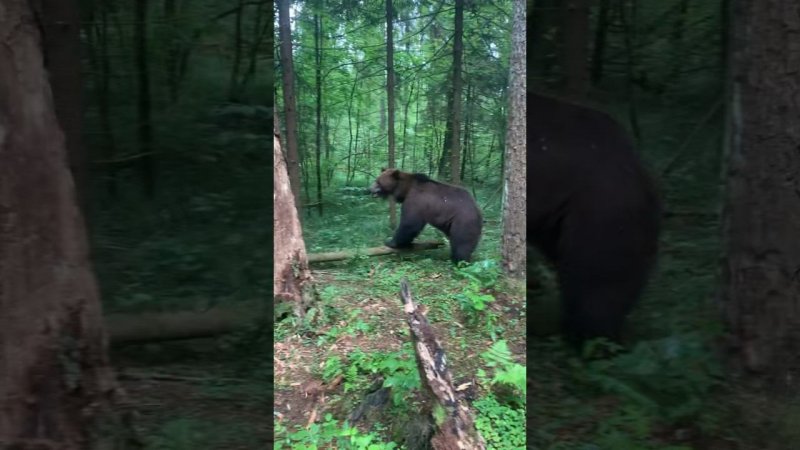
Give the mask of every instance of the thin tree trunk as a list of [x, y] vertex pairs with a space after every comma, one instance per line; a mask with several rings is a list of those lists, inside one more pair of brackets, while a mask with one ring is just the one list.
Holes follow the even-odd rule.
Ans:
[[242, 55], [242, 20], [244, 5], [244, 0], [238, 0], [238, 7], [235, 14], [234, 27], [234, 60], [232, 66], [229, 84], [229, 90], [228, 95], [229, 101], [234, 102], [238, 101], [238, 89], [239, 77]]
[[[322, 192], [321, 159], [321, 131], [322, 125], [321, 121], [322, 103], [322, 55], [321, 53], [322, 39], [321, 35], [322, 21], [319, 11], [314, 12], [314, 34], [315, 56], [316, 107], [316, 125], [315, 134], [316, 140], [315, 153], [316, 163], [315, 167], [316, 171], [317, 193], [317, 207], [318, 213], [321, 217], [323, 213]], [[317, 1], [317, 8], [321, 8], [321, 2]]]
[[356, 114], [356, 128], [354, 144], [354, 149], [355, 155], [352, 167], [352, 175], [350, 179], [352, 181], [355, 176], [355, 170], [357, 166], [358, 150], [359, 139], [360, 125], [360, 110], [357, 109]]
[[176, 18], [176, 0], [164, 0], [164, 13], [167, 30], [167, 35], [165, 65], [170, 103], [175, 103], [178, 98], [178, 75], [179, 51], [176, 33], [178, 26]]
[[292, 50], [292, 43], [289, 12], [290, 0], [277, 0], [279, 21], [280, 55], [282, 74], [282, 86], [286, 134], [285, 139], [287, 148], [285, 156], [291, 188], [294, 198], [294, 202], [299, 212], [301, 186], [300, 167], [300, 162], [298, 150], [298, 128], [296, 102], [294, 87], [294, 72]]
[[[388, 167], [393, 168], [396, 166], [395, 157], [395, 132], [394, 128], [395, 116], [395, 87], [393, 29], [393, 9], [392, 0], [386, 0], [386, 21], [387, 81], [386, 87], [387, 93], [387, 98], [388, 120], [387, 126], [388, 154]], [[392, 229], [396, 228], [397, 223], [396, 212], [396, 206], [394, 198], [390, 196], [389, 201], [389, 222]]]
[[421, 88], [421, 81], [422, 80], [418, 79], [417, 84], [417, 91], [415, 105], [415, 114], [414, 133], [412, 149], [412, 172], [416, 172], [417, 168], [416, 154], [417, 142], [417, 138], [419, 118], [419, 114], [420, 106], [419, 99]]
[[403, 124], [403, 133], [402, 140], [403, 142], [401, 150], [401, 162], [400, 169], [403, 170], [405, 169], [405, 165], [407, 142], [408, 111], [413, 96], [414, 90], [414, 84], [409, 82], [409, 91], [407, 95], [407, 100], [404, 107]]
[[[100, 122], [103, 139], [104, 156], [107, 160], [112, 161], [116, 158], [116, 152], [113, 128], [111, 123], [110, 100], [111, 94], [110, 81], [112, 74], [108, 49], [109, 33], [109, 23], [108, 12], [113, 9], [112, 0], [101, 0], [101, 30], [99, 42], [100, 48], [100, 57], [101, 73], [99, 86], [99, 90], [97, 98], [100, 115]], [[117, 171], [115, 165], [110, 164], [106, 175], [107, 179], [107, 189], [112, 199], [115, 199], [117, 195]]]
[[627, 58], [626, 72], [627, 72], [628, 107], [629, 119], [633, 133], [639, 146], [641, 147], [641, 131], [638, 119], [638, 109], [637, 94], [634, 79], [635, 74], [634, 70], [637, 63], [635, 41], [635, 26], [637, 15], [637, 0], [631, 0], [631, 10], [630, 17], [627, 15], [625, 6], [626, 0], [619, 0], [620, 16], [622, 22]]
[[154, 148], [151, 118], [150, 82], [149, 75], [147, 39], [147, 14], [148, 0], [136, 0], [135, 6], [136, 10], [135, 23], [136, 61], [138, 80], [138, 130], [140, 158], [140, 167], [144, 190], [147, 197], [151, 199], [155, 196], [156, 168], [155, 158], [152, 153]]
[[[248, 67], [239, 90], [244, 90], [255, 76], [258, 56], [264, 37], [270, 37], [273, 35], [271, 27], [272, 20], [263, 21], [263, 3], [257, 5], [252, 33], [253, 35], [253, 41], [250, 47]], [[271, 50], [272, 46], [270, 42], [267, 47]]]
[[0, 139], [0, 291], [0, 447], [11, 449], [133, 449], [132, 433], [117, 405], [121, 395], [109, 362], [98, 287], [91, 269], [87, 234], [69, 167], [64, 135], [59, 126], [44, 64], [41, 30], [30, 1], [4, 0], [0, 20]]
[[512, 41], [510, 60], [509, 99], [509, 117], [505, 153], [504, 183], [502, 204], [503, 206], [502, 263], [505, 274], [510, 277], [524, 280], [526, 273], [526, 152], [526, 103], [525, 0], [513, 0]]
[[[349, 184], [351, 180], [351, 156], [355, 150], [353, 149], [354, 141], [352, 118], [352, 112], [355, 95], [355, 91], [359, 78], [360, 72], [356, 66], [355, 71], [355, 77], [352, 85], [348, 102], [347, 116], [348, 120], [348, 131], [349, 135], [346, 176], [346, 184]], [[356, 146], [356, 152], [357, 150], [357, 144]], [[357, 134], [357, 127], [356, 132]]]
[[457, 184], [461, 183], [460, 160], [461, 155], [460, 146], [461, 142], [460, 133], [462, 119], [461, 114], [462, 108], [461, 103], [463, 86], [462, 71], [463, 49], [463, 24], [464, 0], [455, 0], [455, 22], [453, 56], [453, 71], [452, 80], [453, 98], [452, 113], [453, 117], [452, 138], [451, 161], [451, 182]]
[[[451, 141], [453, 134], [453, 116], [452, 112], [453, 108], [453, 97], [454, 91], [450, 89], [447, 96], [447, 107], [445, 121], [445, 129], [443, 143], [441, 147], [441, 154], [438, 159], [438, 168], [437, 170], [439, 178], [446, 179], [450, 176], [450, 164], [452, 160], [450, 156], [450, 152], [452, 145]], [[435, 122], [434, 124], [434, 134], [435, 132]], [[437, 149], [439, 143], [437, 139]]]
[[467, 84], [466, 93], [467, 91], [465, 103], [467, 106], [467, 111], [464, 118], [464, 133], [462, 149], [461, 167], [460, 172], [463, 179], [465, 176], [466, 165], [469, 155], [470, 122], [471, 115], [470, 110], [472, 99], [472, 87]]

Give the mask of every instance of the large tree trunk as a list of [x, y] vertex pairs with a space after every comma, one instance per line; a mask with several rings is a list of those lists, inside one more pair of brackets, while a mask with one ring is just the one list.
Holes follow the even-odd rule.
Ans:
[[724, 230], [726, 257], [724, 261], [722, 298], [729, 326], [737, 345], [738, 356], [746, 368], [765, 371], [779, 382], [788, 382], [800, 367], [800, 241], [797, 234], [800, 227], [800, 121], [800, 85], [797, 80], [800, 67], [800, 48], [796, 44], [800, 29], [800, 21], [795, 15], [790, 19], [790, 11], [798, 12], [796, 0], [734, 0], [732, 42], [733, 52], [729, 116], [727, 197], [724, 214]]
[[513, 6], [513, 18], [512, 45], [510, 59], [509, 104], [509, 115], [504, 164], [503, 215], [502, 253], [503, 257], [502, 265], [506, 274], [511, 277], [521, 279], [526, 275], [526, 122], [526, 99], [525, 0], [515, 0]]
[[296, 316], [302, 317], [308, 308], [314, 301], [316, 296], [309, 267], [298, 214], [291, 191], [287, 168], [280, 145], [278, 118], [276, 113], [274, 120], [274, 269], [274, 298], [276, 302], [283, 301], [292, 302]]
[[589, 11], [589, 0], [565, 0], [563, 4], [564, 24], [563, 33], [562, 66], [564, 77], [564, 93], [566, 97], [579, 100], [585, 97], [588, 91], [589, 81], [588, 52], [588, 45], [590, 32]]
[[44, 59], [53, 93], [56, 114], [65, 138], [68, 157], [78, 196], [79, 204], [83, 210], [87, 212], [88, 157], [82, 143], [82, 131], [83, 113], [82, 94], [83, 88], [81, 71], [80, 16], [77, 0], [43, 0], [41, 4], [42, 12]]
[[35, 449], [71, 449], [124, 448], [120, 416], [113, 410], [116, 394], [116, 383], [108, 360], [98, 290], [90, 266], [87, 238], [67, 160], [64, 135], [59, 128], [43, 62], [39, 28], [29, 1], [4, 0], [0, 17], [0, 181], [0, 311], [0, 448]]
[[298, 128], [296, 102], [294, 90], [294, 75], [290, 21], [289, 12], [290, 0], [277, 0], [279, 17], [280, 56], [282, 77], [282, 86], [286, 134], [284, 139], [287, 148], [285, 157], [290, 183], [295, 205], [300, 205], [301, 180], [300, 175], [300, 161], [298, 149]]
[[[386, 0], [386, 33], [387, 39], [386, 43], [387, 59], [387, 82], [386, 86], [387, 94], [388, 123], [387, 125], [388, 153], [388, 167], [392, 168], [396, 167], [395, 156], [395, 131], [394, 127], [395, 115], [395, 88], [393, 32], [393, 7], [392, 0]], [[393, 230], [397, 226], [396, 211], [396, 206], [394, 198], [390, 196], [389, 203], [390, 226]]]

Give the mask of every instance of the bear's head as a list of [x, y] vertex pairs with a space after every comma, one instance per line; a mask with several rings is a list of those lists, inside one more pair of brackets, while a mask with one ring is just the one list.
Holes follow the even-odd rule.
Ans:
[[401, 196], [401, 185], [403, 184], [401, 180], [402, 174], [399, 170], [392, 168], [382, 168], [381, 174], [376, 179], [369, 189], [370, 193], [374, 196], [379, 196], [383, 198], [390, 196], [394, 196], [396, 198]]

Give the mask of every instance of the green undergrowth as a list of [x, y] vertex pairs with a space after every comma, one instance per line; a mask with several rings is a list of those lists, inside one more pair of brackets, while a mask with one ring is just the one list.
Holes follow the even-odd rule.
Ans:
[[[446, 243], [443, 249], [371, 257], [359, 256], [343, 261], [312, 265], [320, 300], [302, 320], [290, 317], [276, 324], [275, 341], [291, 347], [295, 356], [285, 363], [302, 367], [298, 372], [323, 383], [339, 383], [326, 400], [323, 419], [307, 428], [300, 419], [276, 419], [276, 448], [341, 448], [366, 449], [405, 448], [405, 440], [424, 406], [419, 376], [399, 293], [401, 279], [408, 280], [414, 301], [426, 307], [427, 316], [444, 347], [455, 384], [471, 383], [470, 403], [477, 415], [476, 424], [494, 449], [521, 448], [524, 444], [525, 420], [525, 319], [524, 287], [504, 281], [499, 265], [499, 212], [491, 206], [484, 209], [485, 231], [474, 262], [455, 267], [450, 262], [446, 239], [430, 228], [418, 239], [441, 239]], [[320, 219], [314, 209], [303, 214], [305, 239], [309, 253], [380, 246], [392, 231], [388, 224], [387, 203], [357, 190], [342, 187], [339, 194], [326, 196], [327, 213]], [[379, 388], [390, 388], [382, 406], [355, 423], [353, 413]], [[291, 387], [292, 376], [276, 375], [277, 404], [300, 401]], [[488, 188], [484, 197], [478, 192], [478, 201], [492, 197]]]

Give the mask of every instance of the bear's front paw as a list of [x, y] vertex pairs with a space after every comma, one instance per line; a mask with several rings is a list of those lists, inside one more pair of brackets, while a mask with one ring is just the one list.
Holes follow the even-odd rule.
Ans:
[[396, 243], [394, 239], [390, 239], [386, 241], [385, 242], [385, 246], [392, 248], [399, 248]]

